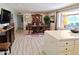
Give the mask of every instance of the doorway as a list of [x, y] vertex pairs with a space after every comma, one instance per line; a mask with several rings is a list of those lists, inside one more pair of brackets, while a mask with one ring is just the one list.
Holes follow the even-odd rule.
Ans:
[[17, 18], [18, 30], [23, 30], [23, 15], [17, 15]]

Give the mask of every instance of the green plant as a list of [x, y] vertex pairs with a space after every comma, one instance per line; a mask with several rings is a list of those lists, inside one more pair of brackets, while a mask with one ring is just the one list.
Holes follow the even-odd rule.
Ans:
[[50, 29], [50, 20], [49, 16], [45, 16], [44, 19], [44, 21], [48, 28]]
[[45, 24], [46, 24], [50, 23], [50, 19], [49, 16], [45, 16], [44, 19]]

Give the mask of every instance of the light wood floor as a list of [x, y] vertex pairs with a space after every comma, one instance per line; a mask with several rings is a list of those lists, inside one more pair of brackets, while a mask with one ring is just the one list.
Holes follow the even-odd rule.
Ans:
[[[12, 52], [11, 55], [42, 55], [43, 53], [42, 54], [42, 50], [43, 46], [42, 48], [43, 44], [43, 40], [44, 42], [43, 36], [45, 35], [26, 35], [27, 32], [25, 31], [18, 31], [15, 36], [15, 40], [13, 44], [11, 50], [12, 48]], [[0, 53], [2, 54], [1, 51]]]
[[[13, 44], [11, 50], [12, 48], [11, 53], [11, 55], [44, 55], [43, 51], [42, 47], [43, 49], [44, 38], [43, 40], [44, 36], [45, 35], [26, 35], [27, 33], [27, 31], [19, 31], [15, 33], [15, 40]], [[4, 53], [5, 52], [0, 52], [0, 55], [3, 55]], [[10, 55], [9, 52], [8, 50], [8, 55]]]
[[27, 32], [21, 32], [23, 31], [16, 33], [16, 40], [15, 40], [13, 45], [12, 48], [12, 53], [10, 54], [15, 55], [39, 55], [44, 54], [42, 52], [43, 40], [44, 40], [43, 37], [45, 35], [26, 35]]

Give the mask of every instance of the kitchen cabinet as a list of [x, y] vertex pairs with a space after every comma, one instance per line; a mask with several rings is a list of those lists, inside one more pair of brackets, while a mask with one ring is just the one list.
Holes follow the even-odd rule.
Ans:
[[67, 30], [56, 30], [54, 31], [45, 31], [44, 40], [45, 38], [44, 46], [44, 50], [43, 50], [45, 54], [50, 55], [75, 55], [79, 54], [79, 33], [72, 33], [71, 31]]

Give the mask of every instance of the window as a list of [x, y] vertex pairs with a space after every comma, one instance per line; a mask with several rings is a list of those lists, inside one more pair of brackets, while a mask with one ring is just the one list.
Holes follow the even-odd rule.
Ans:
[[70, 29], [79, 28], [79, 15], [77, 14], [73, 14], [75, 15], [68, 15], [64, 16], [64, 26], [66, 29]]

